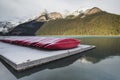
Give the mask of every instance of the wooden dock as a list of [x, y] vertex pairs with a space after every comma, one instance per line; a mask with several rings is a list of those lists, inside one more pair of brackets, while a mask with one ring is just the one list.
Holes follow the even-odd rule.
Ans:
[[45, 50], [32, 48], [20, 46], [9, 44], [1, 42], [0, 43], [0, 57], [10, 65], [16, 70], [18, 71], [27, 69], [28, 68], [39, 65], [52, 61], [66, 57], [72, 55], [83, 52], [84, 51], [86, 51], [90, 49], [95, 48], [95, 46], [89, 45], [84, 45], [82, 44], [80, 45], [76, 48], [64, 50]]

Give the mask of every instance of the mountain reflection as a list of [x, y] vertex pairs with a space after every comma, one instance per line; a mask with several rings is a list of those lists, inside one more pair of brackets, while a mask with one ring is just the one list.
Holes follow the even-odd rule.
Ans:
[[[80, 39], [82, 40], [84, 44], [91, 44], [96, 46], [96, 50], [95, 48], [94, 51], [89, 51], [89, 53], [87, 52], [86, 54], [88, 55], [85, 56], [86, 60], [93, 62], [91, 63], [96, 63], [102, 60], [111, 56], [120, 56], [120, 38], [84, 38]], [[89, 54], [90, 53], [92, 54]]]

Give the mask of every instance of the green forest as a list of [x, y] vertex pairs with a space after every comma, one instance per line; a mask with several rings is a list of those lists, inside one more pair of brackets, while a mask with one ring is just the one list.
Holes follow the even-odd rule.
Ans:
[[81, 14], [75, 17], [74, 16], [70, 16], [63, 19], [52, 20], [47, 22], [45, 22], [45, 23], [36, 33], [36, 35], [120, 35], [120, 15], [113, 14], [102, 11], [103, 12], [95, 13], [97, 14], [87, 15], [83, 18], [80, 18], [85, 14]]

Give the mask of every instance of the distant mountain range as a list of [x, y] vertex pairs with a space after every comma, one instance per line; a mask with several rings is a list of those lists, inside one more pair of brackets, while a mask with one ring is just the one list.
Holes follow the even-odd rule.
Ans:
[[50, 13], [44, 12], [37, 17], [33, 19], [21, 24], [17, 26], [11, 31], [6, 35], [10, 35], [42, 35], [120, 35], [120, 15], [109, 13], [102, 10], [96, 7], [92, 7], [94, 8], [88, 9], [85, 11], [76, 11], [71, 14], [65, 16], [58, 12], [52, 12]]

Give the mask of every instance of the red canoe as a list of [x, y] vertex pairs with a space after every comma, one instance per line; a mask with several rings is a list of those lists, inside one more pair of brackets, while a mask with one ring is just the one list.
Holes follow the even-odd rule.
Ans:
[[17, 39], [4, 39], [0, 40], [1, 41], [9, 43], [12, 43], [20, 45], [29, 46], [40, 48], [47, 49], [68, 49], [77, 47], [79, 45], [80, 41], [76, 39], [72, 38], [56, 38], [42, 37], [35, 37], [37, 38], [33, 37], [35, 38], [31, 38]]

